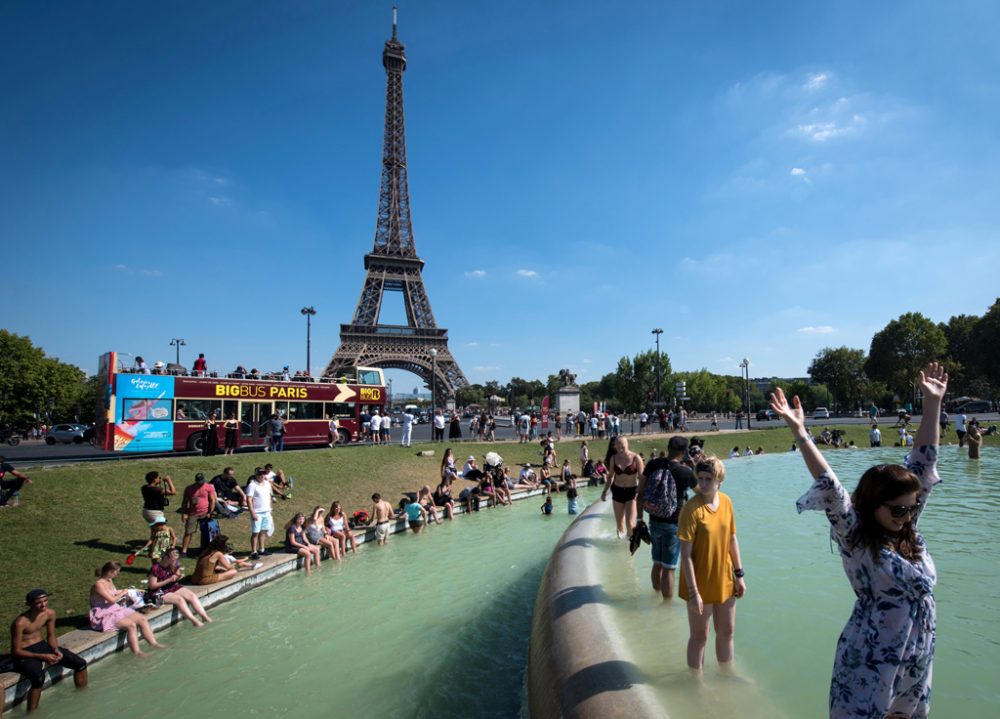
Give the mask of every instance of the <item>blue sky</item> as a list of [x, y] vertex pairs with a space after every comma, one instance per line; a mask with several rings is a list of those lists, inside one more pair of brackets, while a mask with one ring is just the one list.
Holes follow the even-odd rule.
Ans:
[[[652, 348], [654, 326], [675, 368], [737, 373], [736, 363], [748, 355], [754, 376], [802, 375], [821, 347], [845, 345], [867, 349], [872, 334], [904, 311], [919, 311], [940, 322], [957, 313], [982, 314], [997, 296], [1000, 78], [995, 37], [1000, 5], [992, 2], [514, 2], [399, 2], [399, 33], [409, 59], [404, 81], [410, 188], [416, 244], [434, 313], [469, 381], [541, 378], [568, 366], [585, 382], [612, 370], [620, 356]], [[339, 323], [350, 321], [364, 280], [363, 257], [373, 246], [386, 86], [380, 51], [391, 30], [391, 2], [105, 2], [0, 2], [0, 233], [4, 245], [3, 328], [29, 336], [51, 354], [94, 372], [98, 355], [109, 349], [170, 361], [170, 338], [185, 337], [184, 364], [205, 351], [211, 368], [305, 366], [304, 305], [314, 305], [312, 367], [324, 367], [339, 343]], [[402, 319], [401, 299], [388, 294], [383, 321]], [[418, 384], [414, 375], [394, 373], [397, 391]]]

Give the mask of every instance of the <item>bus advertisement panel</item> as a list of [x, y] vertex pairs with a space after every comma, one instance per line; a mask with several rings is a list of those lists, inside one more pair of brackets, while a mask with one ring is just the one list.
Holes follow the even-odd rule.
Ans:
[[171, 451], [174, 447], [174, 438], [172, 414], [175, 380], [174, 376], [156, 376], [140, 374], [116, 375], [115, 392], [115, 409], [114, 450], [125, 452], [154, 452]]

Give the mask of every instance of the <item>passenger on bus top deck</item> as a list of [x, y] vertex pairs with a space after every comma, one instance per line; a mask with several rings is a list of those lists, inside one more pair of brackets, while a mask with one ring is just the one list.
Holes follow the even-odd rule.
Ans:
[[150, 374], [150, 371], [144, 359], [140, 356], [136, 356], [135, 361], [135, 369], [137, 373], [144, 374]]

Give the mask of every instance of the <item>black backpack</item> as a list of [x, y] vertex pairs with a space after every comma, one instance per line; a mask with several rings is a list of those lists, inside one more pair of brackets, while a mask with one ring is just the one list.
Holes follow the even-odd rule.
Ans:
[[664, 465], [654, 470], [652, 474], [647, 480], [644, 493], [643, 502], [644, 509], [652, 516], [666, 519], [675, 514], [678, 508], [677, 489], [675, 480], [668, 466]]

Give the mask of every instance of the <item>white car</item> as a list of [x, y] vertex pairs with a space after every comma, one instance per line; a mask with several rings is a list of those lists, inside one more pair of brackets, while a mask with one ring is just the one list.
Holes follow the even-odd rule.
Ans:
[[823, 407], [819, 407], [814, 410], [812, 418], [815, 419], [821, 419], [828, 420], [831, 416], [828, 408]]
[[75, 443], [79, 444], [84, 442], [84, 437], [87, 427], [79, 424], [59, 424], [50, 428], [47, 433], [45, 439], [46, 444], [53, 445], [57, 443]]

